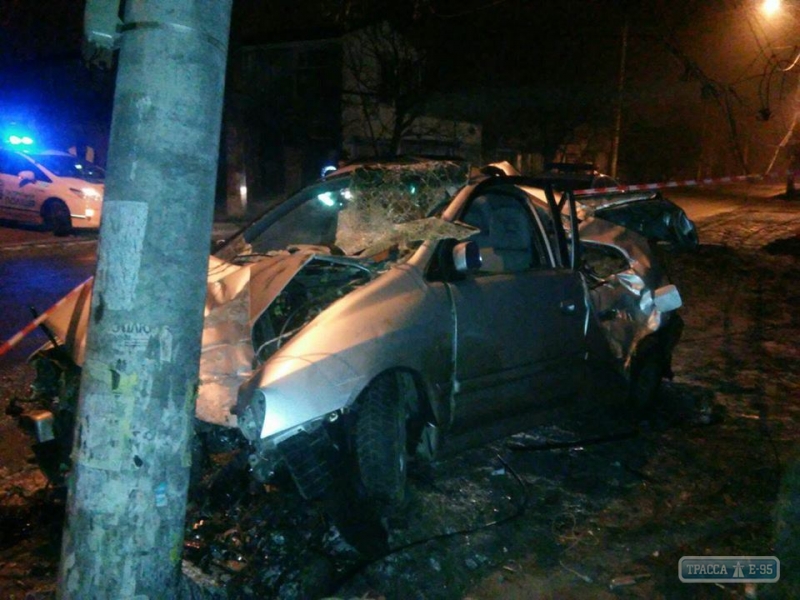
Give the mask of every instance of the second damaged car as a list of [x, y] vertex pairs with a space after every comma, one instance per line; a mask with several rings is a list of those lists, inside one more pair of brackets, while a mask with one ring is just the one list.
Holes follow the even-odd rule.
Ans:
[[[305, 498], [323, 496], [337, 477], [346, 472], [356, 492], [387, 511], [403, 502], [409, 460], [433, 460], [442, 451], [524, 430], [562, 410], [597, 404], [595, 372], [619, 383], [619, 391], [603, 398], [640, 414], [654, 403], [661, 379], [670, 375], [671, 352], [680, 334], [680, 296], [656, 261], [648, 240], [633, 231], [591, 215], [579, 219], [572, 196], [560, 197], [519, 177], [487, 177], [467, 182], [465, 170], [450, 162], [427, 162], [410, 165], [369, 165], [315, 183], [265, 213], [210, 257], [197, 413], [199, 431], [225, 431], [244, 440], [253, 476], [265, 481], [284, 466]], [[73, 381], [82, 363], [89, 283], [60, 305], [48, 322], [57, 342], [37, 353], [42, 388]], [[62, 392], [59, 411], [67, 416], [72, 408]]]

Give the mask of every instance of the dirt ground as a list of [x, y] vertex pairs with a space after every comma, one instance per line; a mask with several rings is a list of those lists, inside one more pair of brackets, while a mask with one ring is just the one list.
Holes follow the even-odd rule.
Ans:
[[[355, 534], [372, 548], [369, 560], [345, 541], [318, 504], [302, 502], [289, 485], [253, 486], [229, 454], [219, 455], [207, 470], [202, 489], [192, 497], [187, 521], [186, 558], [214, 584], [207, 597], [276, 598], [506, 599], [633, 598], [798, 598], [800, 557], [775, 522], [787, 516], [787, 508], [775, 511], [781, 488], [798, 457], [800, 433], [800, 290], [800, 210], [776, 199], [774, 207], [744, 208], [700, 220], [701, 248], [692, 254], [664, 254], [672, 279], [683, 295], [685, 330], [674, 359], [675, 378], [663, 387], [660, 409], [646, 422], [634, 423], [609, 416], [588, 422], [572, 418], [472, 450], [413, 474], [408, 510], [391, 524], [389, 539], [382, 540], [377, 527], [366, 522]], [[63, 505], [62, 491], [50, 488], [33, 464], [8, 455], [25, 447], [6, 437], [0, 455], [0, 597], [12, 600], [53, 597]], [[781, 583], [758, 585], [682, 584], [678, 578], [678, 560], [685, 555], [776, 555], [781, 561]], [[0, 371], [0, 403], [4, 410], [12, 398], [25, 396], [30, 373], [18, 366]]]

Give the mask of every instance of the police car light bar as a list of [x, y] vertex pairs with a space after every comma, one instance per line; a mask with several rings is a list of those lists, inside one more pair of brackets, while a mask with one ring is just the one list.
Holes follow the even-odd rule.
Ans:
[[33, 139], [28, 136], [24, 136], [10, 135], [8, 138], [8, 142], [12, 145], [24, 145], [28, 146], [33, 144]]

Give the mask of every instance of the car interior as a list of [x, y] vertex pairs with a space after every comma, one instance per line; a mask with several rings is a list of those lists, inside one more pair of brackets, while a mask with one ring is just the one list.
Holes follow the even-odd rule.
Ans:
[[521, 271], [546, 264], [534, 241], [534, 225], [530, 213], [518, 199], [506, 194], [491, 193], [482, 195], [473, 200], [462, 221], [481, 230], [472, 238], [480, 248], [482, 263], [481, 271], [493, 273]]

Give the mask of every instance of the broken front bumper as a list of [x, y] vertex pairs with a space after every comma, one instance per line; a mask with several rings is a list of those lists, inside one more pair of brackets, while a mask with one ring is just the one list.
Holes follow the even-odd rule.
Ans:
[[343, 455], [338, 428], [333, 427], [328, 421], [318, 423], [317, 427], [300, 430], [277, 443], [266, 440], [259, 440], [253, 443], [253, 452], [249, 458], [250, 469], [254, 477], [261, 481], [268, 481], [280, 465], [285, 465], [302, 496], [307, 499], [319, 497], [332, 485], [338, 473], [342, 472]]

